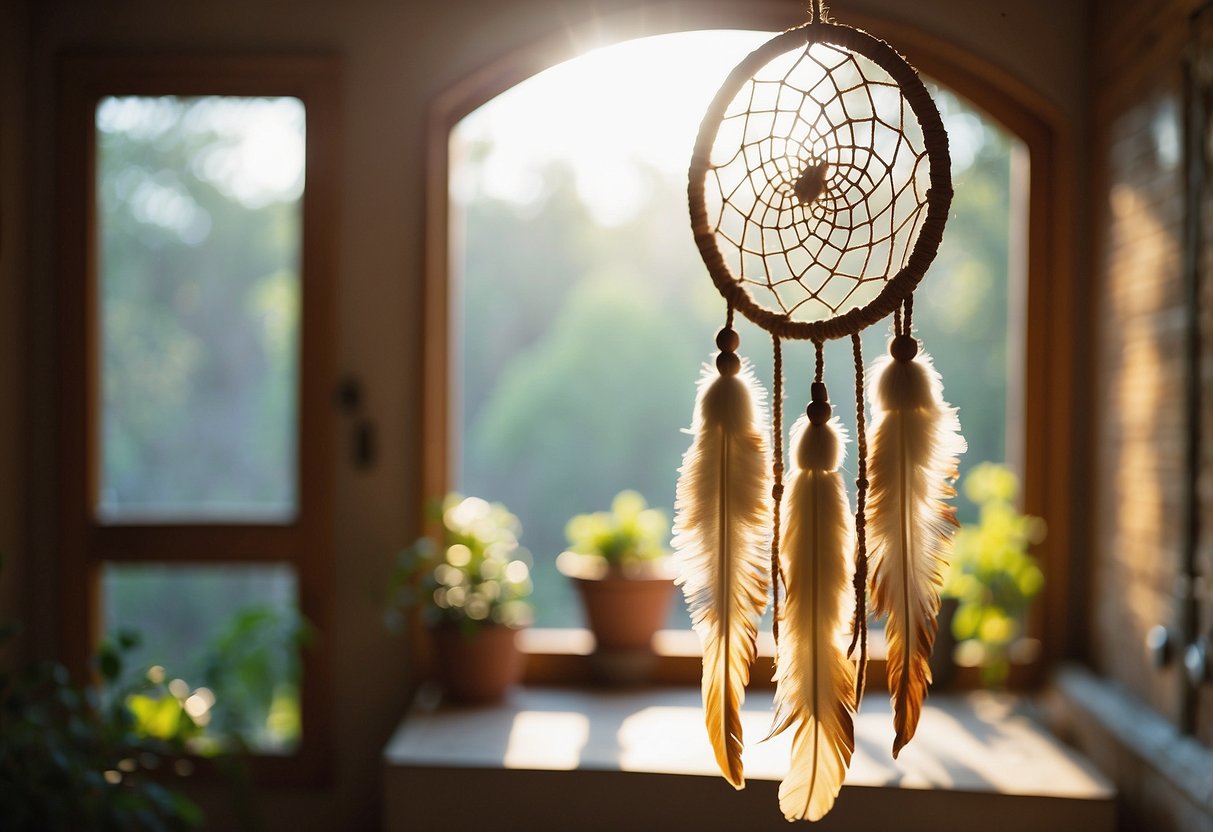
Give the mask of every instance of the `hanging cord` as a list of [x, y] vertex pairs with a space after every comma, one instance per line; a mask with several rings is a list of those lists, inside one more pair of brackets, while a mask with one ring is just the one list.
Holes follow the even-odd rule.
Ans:
[[866, 543], [866, 500], [868, 487], [867, 472], [867, 447], [865, 423], [864, 390], [864, 369], [860, 336], [856, 333], [852, 335], [852, 342], [856, 375], [856, 409], [857, 465], [855, 525], [857, 546], [854, 580], [855, 604], [852, 639], [847, 654], [850, 658], [858, 641], [859, 651], [856, 679], [856, 707], [862, 698], [866, 681], [867, 637], [866, 590], [867, 585], [868, 563]]
[[913, 294], [909, 294], [904, 301], [904, 323], [903, 334], [908, 335], [912, 335]]
[[815, 371], [814, 382], [819, 383], [823, 382], [824, 361], [823, 352], [823, 342], [819, 340], [814, 341], [815, 351]]
[[772, 610], [773, 610], [772, 633], [776, 648], [776, 661], [778, 656], [780, 589], [783, 579], [779, 557], [781, 502], [784, 488], [783, 481], [784, 468], [782, 435], [783, 373], [781, 339], [775, 334], [772, 338], [773, 344], [773, 433], [774, 452], [772, 498], [774, 503], [773, 514], [773, 530], [771, 550]]
[[827, 9], [823, 0], [811, 0], [810, 7], [810, 22], [817, 23], [823, 23], [827, 22]]
[[893, 327], [894, 335], [898, 336], [903, 334], [902, 315], [902, 311], [900, 305], [894, 310], [893, 317]]

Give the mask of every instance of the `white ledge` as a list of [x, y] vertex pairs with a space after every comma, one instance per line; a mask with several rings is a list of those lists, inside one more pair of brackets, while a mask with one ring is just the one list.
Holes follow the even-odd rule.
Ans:
[[[424, 702], [404, 721], [385, 750], [387, 828], [462, 828], [599, 829], [718, 829], [729, 816], [746, 823], [746, 829], [786, 828], [774, 794], [787, 766], [791, 738], [786, 734], [761, 743], [771, 724], [770, 692], [751, 693], [742, 716], [747, 745], [744, 760], [749, 787], [738, 795], [719, 777], [703, 729], [698, 690], [655, 688], [615, 692], [563, 689], [518, 689], [500, 706], [457, 709]], [[897, 830], [1074, 830], [1097, 832], [1114, 829], [1114, 789], [1092, 766], [1018, 709], [1014, 696], [978, 693], [930, 697], [915, 738], [895, 762], [888, 753], [893, 738], [887, 697], [867, 697], [856, 720], [856, 755], [835, 811], [815, 828], [864, 830], [892, 822]], [[644, 798], [654, 775], [670, 790], [669, 804], [652, 805]], [[575, 811], [584, 790], [587, 815], [571, 820], [561, 812]], [[451, 792], [450, 803], [437, 796]]]

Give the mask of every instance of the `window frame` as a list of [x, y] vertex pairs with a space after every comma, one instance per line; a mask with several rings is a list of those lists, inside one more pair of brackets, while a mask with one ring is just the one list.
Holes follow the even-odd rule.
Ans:
[[[301, 743], [292, 753], [248, 755], [258, 783], [323, 783], [330, 779], [332, 718], [331, 579], [334, 546], [333, 477], [335, 415], [331, 404], [335, 363], [335, 278], [339, 112], [339, 63], [331, 56], [264, 56], [86, 54], [60, 58], [58, 128], [58, 336], [59, 362], [58, 418], [60, 654], [77, 679], [94, 679], [91, 656], [102, 629], [100, 574], [103, 563], [213, 564], [288, 564], [295, 569], [299, 608], [317, 637], [301, 650]], [[301, 200], [301, 298], [297, 456], [297, 512], [285, 522], [101, 522], [95, 509], [100, 470], [99, 353], [95, 111], [102, 97], [125, 95], [294, 97], [304, 102], [306, 122], [305, 185]]]
[[[957, 46], [909, 26], [880, 18], [848, 14], [846, 23], [886, 38], [908, 53], [919, 70], [971, 102], [1022, 143], [1028, 155], [1028, 196], [1020, 307], [1011, 306], [1012, 359], [1021, 370], [1021, 431], [1013, 438], [1008, 424], [1008, 448], [1020, 448], [1023, 511], [1046, 519], [1050, 533], [1034, 550], [1047, 577], [1042, 595], [1029, 616], [1028, 634], [1042, 642], [1038, 657], [1012, 670], [1011, 685], [1031, 688], [1043, 683], [1047, 669], [1063, 658], [1081, 655], [1083, 600], [1075, 559], [1081, 522], [1072, 521], [1074, 448], [1081, 448], [1072, 400], [1075, 350], [1074, 277], [1076, 271], [1073, 210], [1074, 137], [1060, 111], [1018, 79]], [[804, 23], [801, 9], [758, 8], [736, 1], [711, 8], [680, 9], [665, 15], [622, 14], [597, 20], [582, 28], [571, 27], [486, 63], [433, 98], [426, 125], [427, 150], [422, 339], [419, 372], [422, 382], [420, 447], [422, 495], [442, 495], [452, 488], [455, 391], [450, 379], [458, 354], [458, 332], [451, 319], [453, 281], [450, 270], [449, 138], [454, 127], [473, 110], [531, 76], [593, 48], [641, 37], [710, 28], [778, 31]], [[589, 679], [581, 633], [574, 631], [522, 639], [528, 654], [527, 681], [546, 683], [579, 683]], [[656, 678], [663, 683], [698, 684], [700, 665], [681, 649], [661, 650]], [[885, 684], [879, 656], [869, 668], [870, 689]], [[959, 685], [977, 686], [980, 674], [964, 667], [957, 677]], [[413, 650], [425, 662], [429, 646], [416, 627]], [[414, 528], [427, 528], [419, 511]], [[757, 681], [770, 676], [759, 669], [752, 676]]]

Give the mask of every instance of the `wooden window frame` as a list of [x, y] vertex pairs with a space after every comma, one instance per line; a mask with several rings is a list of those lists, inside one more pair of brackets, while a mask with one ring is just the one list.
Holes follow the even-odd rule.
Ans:
[[[1076, 336], [1074, 308], [1074, 138], [1063, 115], [1020, 80], [961, 48], [905, 24], [849, 13], [846, 22], [885, 38], [910, 55], [917, 68], [978, 107], [1023, 144], [1029, 157], [1027, 218], [1022, 307], [1009, 312], [1021, 318], [1020, 350], [1010, 358], [1022, 367], [1022, 431], [1017, 439], [1022, 457], [1023, 511], [1046, 519], [1049, 536], [1034, 549], [1046, 575], [1044, 592], [1029, 617], [1028, 634], [1041, 640], [1040, 656], [1013, 671], [1010, 683], [1017, 687], [1037, 687], [1057, 661], [1082, 654], [1083, 593], [1073, 579], [1079, 524], [1072, 521], [1074, 448], [1082, 447], [1072, 409]], [[709, 28], [779, 31], [803, 23], [803, 8], [756, 7], [742, 0], [713, 6], [662, 10], [648, 9], [597, 19], [581, 28], [572, 27], [487, 63], [434, 97], [427, 120], [426, 219], [422, 337], [419, 372], [422, 379], [420, 457], [422, 494], [432, 497], [450, 491], [454, 423], [449, 376], [458, 333], [451, 324], [449, 136], [460, 120], [478, 107], [535, 74], [594, 47], [652, 35]], [[581, 683], [589, 679], [582, 632], [524, 638], [528, 650], [527, 681], [547, 683]], [[673, 649], [662, 653], [656, 679], [664, 683], [699, 684], [700, 661], [675, 640]], [[879, 689], [885, 682], [879, 657], [869, 667], [870, 688]], [[978, 686], [979, 673], [962, 667], [956, 684]], [[428, 645], [418, 636], [412, 648], [424, 660]], [[770, 676], [760, 668], [751, 675], [757, 681]], [[419, 512], [416, 528], [426, 526]]]
[[[68, 55], [60, 60], [58, 125], [58, 208], [59, 490], [60, 652], [76, 678], [90, 679], [92, 651], [101, 632], [100, 575], [102, 563], [221, 564], [290, 564], [296, 572], [299, 609], [317, 635], [302, 651], [301, 710], [303, 733], [299, 746], [288, 755], [254, 754], [249, 757], [254, 778], [259, 783], [319, 784], [330, 780], [332, 713], [331, 576], [334, 550], [333, 483], [333, 434], [334, 321], [339, 95], [337, 60], [326, 56]], [[306, 123], [305, 186], [301, 201], [301, 308], [297, 448], [298, 503], [295, 518], [281, 523], [204, 523], [138, 522], [105, 525], [95, 517], [99, 478], [99, 355], [95, 111], [103, 96], [292, 96], [304, 102]]]

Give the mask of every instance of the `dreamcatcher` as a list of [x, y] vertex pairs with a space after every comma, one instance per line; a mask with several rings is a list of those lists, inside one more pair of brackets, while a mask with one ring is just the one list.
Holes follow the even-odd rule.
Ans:
[[[786, 818], [818, 820], [832, 808], [854, 751], [853, 716], [862, 697], [867, 656], [867, 592], [886, 625], [888, 683], [893, 705], [894, 757], [913, 736], [930, 679], [928, 661], [935, 637], [940, 573], [956, 517], [946, 502], [964, 444], [955, 411], [943, 399], [940, 378], [912, 335], [913, 292], [938, 250], [952, 197], [948, 140], [937, 109], [914, 69], [887, 44], [861, 31], [826, 21], [820, 1], [813, 0], [809, 23], [773, 38], [746, 58], [727, 78], [702, 121], [689, 170], [691, 227], [708, 271], [728, 305], [714, 366], [705, 366], [677, 491], [675, 533], [681, 582], [703, 649], [703, 699], [708, 733], [723, 775], [738, 789], [744, 786], [740, 708], [756, 649], [757, 624], [771, 594], [774, 608], [776, 711], [772, 734], [793, 731], [791, 766], [778, 794]], [[853, 516], [840, 472], [847, 438], [831, 409], [823, 377], [823, 343], [850, 337], [856, 376], [856, 504]], [[793, 424], [786, 472], [782, 444], [783, 340], [807, 340], [815, 345], [815, 378], [806, 412]], [[771, 334], [774, 352], [773, 426], [768, 435], [763, 393], [748, 363], [739, 358], [735, 310]], [[892, 315], [890, 351], [865, 373], [859, 332]], [[864, 375], [873, 418], [865, 426]]]

